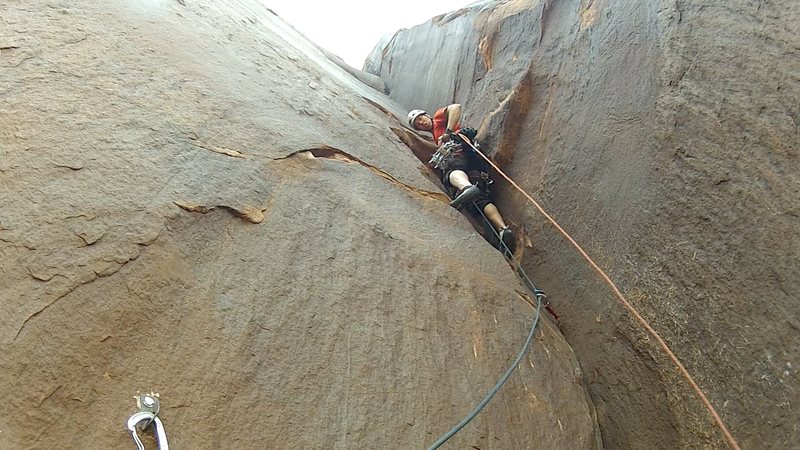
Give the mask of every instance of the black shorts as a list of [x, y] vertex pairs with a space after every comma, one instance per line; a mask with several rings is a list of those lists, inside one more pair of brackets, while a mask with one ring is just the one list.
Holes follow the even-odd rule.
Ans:
[[[478, 207], [482, 211], [488, 204], [492, 203], [490, 198], [489, 197], [488, 193], [487, 193], [482, 190], [481, 189], [481, 193], [473, 202], [473, 204]], [[468, 206], [472, 208], [472, 205]]]
[[468, 173], [470, 169], [470, 164], [466, 157], [461, 153], [457, 153], [452, 156], [446, 163], [442, 171], [443, 177], [442, 181], [446, 187], [450, 188], [451, 186], [449, 179], [450, 175], [453, 171], [460, 170]]
[[449, 177], [453, 171], [460, 170], [466, 173], [472, 183], [478, 185], [481, 189], [481, 194], [473, 201], [482, 211], [487, 204], [491, 203], [488, 190], [481, 181], [480, 176], [480, 171], [475, 169], [469, 162], [467, 158], [463, 154], [456, 154], [446, 163], [442, 174], [443, 176], [442, 181], [452, 199], [456, 194], [456, 189], [450, 184]]

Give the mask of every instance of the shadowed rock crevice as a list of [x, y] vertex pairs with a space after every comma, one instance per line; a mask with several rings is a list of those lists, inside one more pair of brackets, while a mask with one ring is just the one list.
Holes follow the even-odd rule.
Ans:
[[346, 163], [355, 163], [360, 165], [392, 184], [408, 192], [427, 198], [443, 202], [449, 202], [449, 198], [444, 193], [440, 193], [423, 190], [400, 181], [390, 174], [343, 151], [332, 147], [320, 147], [317, 148], [301, 150], [293, 153], [283, 158], [277, 158], [276, 160], [291, 158], [307, 158], [311, 159], [318, 158], [328, 159]]
[[396, 121], [397, 120], [396, 116], [383, 105], [373, 100], [366, 97], [362, 97], [362, 99], [383, 113], [388, 117]]
[[414, 132], [405, 128], [401, 128], [391, 127], [392, 132], [411, 150], [414, 155], [421, 163], [425, 164], [427, 170], [427, 164], [431, 157], [436, 152], [437, 147], [432, 140], [423, 138], [421, 136]]
[[210, 206], [200, 205], [179, 201], [174, 201], [175, 205], [186, 211], [198, 213], [202, 214], [206, 214], [213, 210], [218, 208], [227, 211], [233, 215], [240, 218], [244, 221], [255, 224], [261, 223], [265, 218], [264, 213], [269, 208], [261, 208], [248, 205], [244, 205], [240, 207], [234, 207], [226, 205], [218, 205]]
[[[440, 176], [428, 163], [433, 153], [438, 149], [431, 139], [427, 139], [408, 129], [391, 127], [391, 129], [422, 163], [420, 170], [425, 175], [444, 192], [446, 191]], [[505, 217], [506, 223], [514, 230], [515, 240], [511, 247], [516, 250], [509, 261], [512, 268], [516, 271], [523, 260], [526, 248], [533, 248], [532, 243], [525, 232], [524, 226], [514, 222], [511, 218]], [[492, 245], [500, 249], [498, 237], [492, 226], [477, 213], [473, 213], [472, 211], [464, 215], [478, 233], [482, 236]], [[443, 194], [448, 203], [451, 199], [447, 194]]]

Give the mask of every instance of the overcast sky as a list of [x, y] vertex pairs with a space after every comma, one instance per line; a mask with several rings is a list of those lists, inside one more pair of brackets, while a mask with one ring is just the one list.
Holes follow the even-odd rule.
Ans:
[[455, 10], [474, 2], [474, 0], [289, 0], [260, 0], [269, 8], [314, 42], [342, 58], [349, 64], [359, 69], [363, 66], [363, 62], [383, 35], [389, 33], [423, 23], [434, 16]]

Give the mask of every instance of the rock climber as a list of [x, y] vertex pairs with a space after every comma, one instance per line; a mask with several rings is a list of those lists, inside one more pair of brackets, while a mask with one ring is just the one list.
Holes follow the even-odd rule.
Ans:
[[408, 115], [408, 123], [413, 129], [432, 133], [440, 154], [445, 156], [441, 159], [437, 159], [435, 169], [441, 170], [442, 181], [451, 194], [452, 200], [449, 205], [458, 208], [471, 202], [478, 208], [481, 208], [486, 217], [495, 228], [501, 240], [509, 249], [513, 250], [513, 234], [496, 207], [489, 199], [490, 172], [491, 168], [471, 146], [463, 142], [459, 134], [463, 135], [475, 144], [476, 130], [472, 128], [460, 128], [461, 104], [453, 104], [437, 110], [432, 118], [426, 111], [417, 109], [410, 111]]

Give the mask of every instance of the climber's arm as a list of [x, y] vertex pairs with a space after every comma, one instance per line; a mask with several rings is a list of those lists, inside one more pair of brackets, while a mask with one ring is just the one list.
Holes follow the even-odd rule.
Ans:
[[461, 110], [461, 104], [451, 104], [446, 108], [447, 120], [447, 130], [456, 130], [460, 128]]

